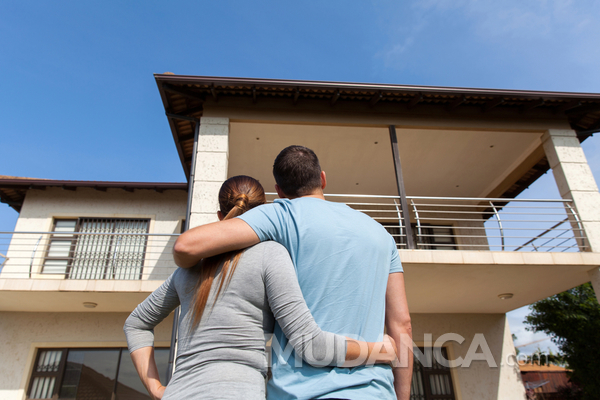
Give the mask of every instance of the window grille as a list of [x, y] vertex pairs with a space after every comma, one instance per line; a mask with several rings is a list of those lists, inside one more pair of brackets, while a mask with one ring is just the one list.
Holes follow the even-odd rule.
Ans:
[[64, 349], [41, 350], [39, 351], [32, 375], [29, 393], [29, 399], [51, 399], [57, 392], [57, 381], [59, 381], [64, 365]]
[[[414, 359], [410, 398], [412, 400], [431, 400], [435, 399], [444, 400], [455, 400], [455, 398], [450, 368], [442, 365], [438, 363], [434, 355], [431, 359], [431, 365], [423, 365], [416, 356]], [[442, 356], [446, 359], [448, 359], [446, 348], [436, 348], [433, 353], [440, 351]], [[423, 349], [419, 348], [423, 354]]]
[[145, 219], [80, 218], [76, 220], [55, 220], [54, 233], [51, 237], [44, 265], [44, 273], [64, 274], [70, 279], [141, 279], [146, 249], [149, 220]]

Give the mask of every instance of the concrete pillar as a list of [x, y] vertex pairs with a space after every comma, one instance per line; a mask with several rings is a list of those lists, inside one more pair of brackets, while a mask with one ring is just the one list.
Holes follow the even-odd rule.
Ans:
[[593, 287], [596, 294], [596, 296], [600, 304], [600, 268], [596, 267], [588, 272]]
[[524, 385], [521, 376], [513, 340], [508, 321], [505, 314], [503, 324], [503, 335], [501, 355], [501, 359], [498, 364], [499, 370], [499, 385], [497, 399], [524, 399], [526, 396]]
[[[561, 196], [565, 199], [572, 199], [584, 229], [586, 238], [583, 244], [588, 247], [583, 249], [587, 251], [600, 252], [600, 194], [593, 175], [575, 132], [571, 130], [547, 130], [542, 139], [543, 147], [556, 181]], [[600, 273], [596, 267], [590, 274], [597, 296], [600, 300]]]
[[229, 118], [223, 118], [201, 117], [196, 157], [196, 162], [190, 220], [189, 228], [217, 221], [218, 201], [218, 192], [223, 182], [227, 179], [229, 140]]

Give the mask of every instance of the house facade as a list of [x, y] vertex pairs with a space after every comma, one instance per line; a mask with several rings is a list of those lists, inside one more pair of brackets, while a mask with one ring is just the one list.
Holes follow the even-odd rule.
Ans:
[[[122, 325], [129, 312], [175, 269], [169, 248], [186, 223], [195, 226], [216, 221], [218, 188], [227, 177], [242, 174], [257, 177], [268, 191], [273, 191], [272, 162], [282, 148], [296, 143], [315, 150], [328, 177], [326, 199], [344, 203], [373, 217], [394, 236], [403, 263], [417, 357], [412, 387], [413, 399], [524, 399], [525, 394], [505, 313], [591, 280], [600, 294], [600, 194], [579, 143], [600, 129], [600, 94], [539, 92], [182, 76], [164, 74], [154, 76], [188, 183], [79, 182], [0, 177], [0, 198], [21, 212], [14, 232], [4, 233], [6, 259], [0, 275], [0, 329], [5, 340], [0, 345], [0, 397], [10, 399], [37, 398], [84, 398], [85, 390], [119, 398], [145, 398], [126, 355]], [[514, 199], [539, 177], [552, 169], [561, 199]], [[172, 336], [171, 317], [156, 328], [156, 341], [165, 370]]]

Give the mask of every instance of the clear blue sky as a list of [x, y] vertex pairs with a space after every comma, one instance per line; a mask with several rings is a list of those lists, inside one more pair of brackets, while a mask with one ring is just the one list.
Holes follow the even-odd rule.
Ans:
[[[279, 1], [164, 2], [152, 1], [33, 1], [3, 2], [0, 23], [0, 174], [57, 179], [156, 181], [185, 181], [152, 74], [170, 71], [178, 74], [346, 81], [469, 87], [600, 92], [600, 50], [600, 2], [592, 0], [501, 0], [344, 1], [340, 0], [283, 2]], [[595, 175], [600, 177], [600, 159], [597, 138], [591, 138], [583, 145]], [[556, 192], [553, 180], [545, 177], [526, 193], [547, 197]], [[0, 230], [13, 230], [17, 214], [5, 205], [0, 205]]]

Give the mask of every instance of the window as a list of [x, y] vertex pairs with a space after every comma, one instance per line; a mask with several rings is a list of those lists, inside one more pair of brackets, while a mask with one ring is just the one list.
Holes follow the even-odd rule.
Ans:
[[433, 352], [425, 353], [423, 348], [418, 348], [422, 354], [427, 354], [424, 361], [426, 365], [422, 364], [416, 356], [414, 359], [413, 374], [411, 386], [410, 400], [431, 400], [435, 399], [444, 400], [455, 400], [451, 374], [450, 369], [438, 363], [433, 353], [439, 351], [444, 358], [448, 359], [446, 348], [439, 348], [433, 349]]
[[[427, 224], [421, 224], [421, 232], [420, 237], [418, 227], [416, 224], [411, 224], [413, 240], [418, 249], [449, 250], [456, 250], [456, 245], [453, 230], [451, 226], [444, 227], [438, 226], [433, 227]], [[388, 232], [392, 235], [399, 248], [406, 248], [406, 233], [402, 232], [405, 235], [401, 235], [400, 227], [397, 225], [392, 225], [384, 224], [384, 226]]]
[[442, 227], [438, 226], [434, 227], [425, 224], [421, 224], [421, 236], [417, 236], [419, 233], [417, 226], [413, 227], [413, 235], [418, 238], [418, 248], [421, 249], [446, 250], [456, 250], [455, 242], [452, 229], [450, 226], [446, 227]]
[[[28, 392], [28, 399], [50, 399], [54, 398], [63, 399], [128, 400], [151, 399], [139, 378], [126, 348], [115, 349], [39, 349], [36, 358]], [[165, 384], [168, 365], [169, 348], [155, 348], [155, 357], [161, 381]]]
[[142, 234], [148, 233], [149, 219], [117, 219], [95, 218], [81, 218], [77, 219], [55, 219], [53, 230], [54, 234], [50, 237], [48, 250], [44, 263], [43, 273], [64, 274], [70, 279], [141, 279], [142, 271], [146, 248], [147, 236]]

